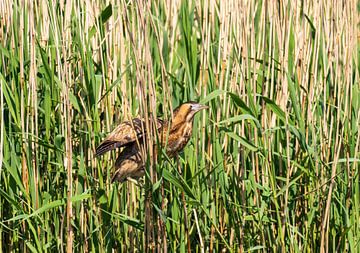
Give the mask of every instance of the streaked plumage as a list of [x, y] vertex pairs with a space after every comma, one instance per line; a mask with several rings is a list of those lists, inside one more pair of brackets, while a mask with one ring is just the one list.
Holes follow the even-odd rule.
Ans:
[[[122, 123], [112, 131], [108, 137], [96, 148], [96, 156], [99, 156], [111, 150], [122, 147], [124, 148], [119, 155], [115, 163], [115, 168], [116, 170], [113, 176], [112, 181], [124, 182], [128, 177], [134, 178], [138, 178], [144, 175], [144, 166], [146, 158], [141, 157], [141, 153], [139, 148], [143, 143], [144, 139], [142, 135], [146, 134], [145, 129], [145, 123], [144, 119], [135, 118], [131, 122], [127, 121]], [[208, 107], [194, 102], [187, 102], [175, 109], [173, 113], [173, 118], [171, 122], [164, 121], [157, 119], [156, 125], [158, 130], [160, 142], [162, 146], [166, 146], [166, 152], [169, 157], [173, 157], [186, 146], [192, 134], [193, 120], [195, 113]]]

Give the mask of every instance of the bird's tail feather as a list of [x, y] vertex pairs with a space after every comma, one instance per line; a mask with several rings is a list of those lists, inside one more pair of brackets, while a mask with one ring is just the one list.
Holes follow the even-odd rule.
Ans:
[[109, 151], [120, 147], [122, 146], [120, 142], [112, 141], [106, 141], [99, 145], [96, 150], [96, 156], [100, 156]]

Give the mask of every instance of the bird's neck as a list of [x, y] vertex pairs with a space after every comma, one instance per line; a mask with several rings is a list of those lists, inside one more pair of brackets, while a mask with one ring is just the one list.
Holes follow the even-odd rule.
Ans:
[[180, 135], [184, 130], [185, 129], [192, 129], [193, 124], [193, 120], [187, 121], [185, 119], [181, 119], [174, 117], [175, 118], [171, 121], [164, 124], [161, 133], [162, 131], [162, 139], [164, 140], [166, 139], [168, 135], [178, 134]]
[[192, 126], [193, 122], [193, 120], [189, 121], [185, 121], [177, 122], [173, 122], [171, 123], [170, 132], [172, 133], [177, 131], [185, 127]]

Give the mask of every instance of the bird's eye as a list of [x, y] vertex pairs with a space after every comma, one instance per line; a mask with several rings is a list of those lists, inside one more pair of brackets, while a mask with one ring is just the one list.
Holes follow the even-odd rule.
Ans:
[[197, 111], [199, 109], [199, 105], [197, 104], [191, 104], [190, 109], [193, 111]]

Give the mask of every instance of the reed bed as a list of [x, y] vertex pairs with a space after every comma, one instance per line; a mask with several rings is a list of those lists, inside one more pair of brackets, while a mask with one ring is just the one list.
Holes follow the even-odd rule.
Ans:
[[[0, 249], [4, 252], [118, 252], [190, 252], [360, 252], [360, 180], [359, 176], [360, 114], [359, 4], [355, 1], [259, 1], [185, 1], [181, 0], [133, 1], [114, 0], [102, 1], [0, 1], [0, 130]], [[178, 159], [169, 160], [162, 156], [147, 160], [147, 175], [141, 188], [132, 183], [110, 184], [116, 152], [95, 159], [94, 149], [118, 123], [136, 116], [170, 118], [172, 110], [178, 105], [192, 99], [211, 107], [196, 117], [194, 132], [190, 142]], [[153, 128], [150, 123], [147, 127], [150, 143], [157, 144]], [[146, 152], [153, 153], [150, 144]]]

